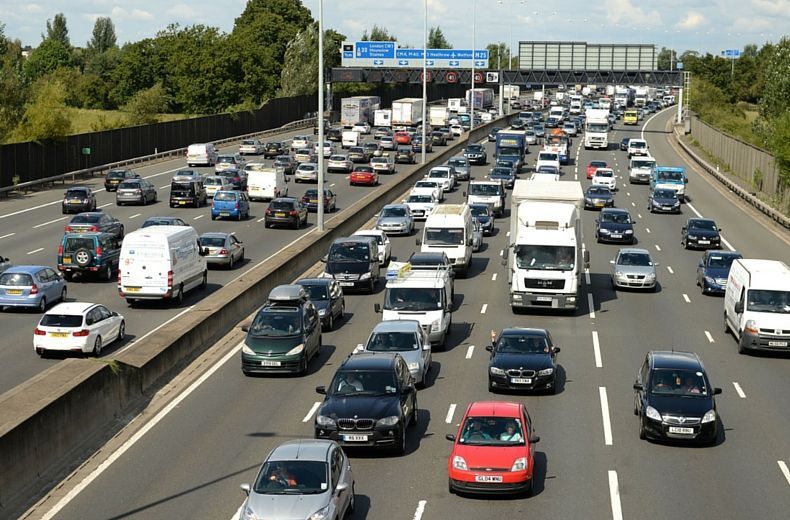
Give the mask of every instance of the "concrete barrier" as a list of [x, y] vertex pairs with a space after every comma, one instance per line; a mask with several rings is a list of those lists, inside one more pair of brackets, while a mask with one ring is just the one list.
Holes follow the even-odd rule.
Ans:
[[[291, 282], [321, 258], [335, 238], [350, 235], [378, 212], [382, 206], [401, 194], [432, 167], [443, 163], [462, 149], [468, 141], [462, 140], [442, 151], [434, 153], [426, 164], [410, 173], [396, 173], [393, 182], [369, 192], [341, 213], [327, 220], [324, 233], [310, 232], [265, 263], [255, 267], [202, 301], [172, 324], [119, 355], [114, 361], [70, 359], [42, 373], [0, 396], [0, 518], [17, 517], [49, 489], [77, 467], [130, 419], [142, 410], [155, 391], [264, 302], [273, 286]], [[480, 140], [492, 127], [502, 123], [504, 117], [478, 128], [467, 137], [470, 142]]]

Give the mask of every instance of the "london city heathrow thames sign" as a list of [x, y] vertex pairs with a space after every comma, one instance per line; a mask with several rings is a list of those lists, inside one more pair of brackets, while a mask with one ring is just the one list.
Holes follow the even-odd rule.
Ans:
[[[386, 41], [360, 41], [356, 42], [346, 42], [342, 44], [341, 67], [390, 67], [423, 68], [423, 49], [403, 48], [398, 48], [396, 42]], [[461, 68], [468, 69], [473, 67], [484, 68], [488, 66], [488, 51], [484, 49], [478, 50], [473, 53], [471, 49], [427, 49], [427, 55], [426, 66], [430, 68]]]

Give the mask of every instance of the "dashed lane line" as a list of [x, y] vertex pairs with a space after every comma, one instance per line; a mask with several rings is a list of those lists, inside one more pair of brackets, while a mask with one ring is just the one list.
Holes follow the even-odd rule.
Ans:
[[682, 296], [685, 302], [687, 303], [691, 303], [689, 296], [687, 294], [683, 293]]
[[778, 460], [777, 462], [779, 466], [781, 471], [788, 483], [789, 486], [790, 484], [790, 470], [787, 465], [783, 460]]
[[451, 404], [450, 404], [445, 420], [446, 423], [448, 424], [452, 423], [453, 417], [457, 406], [455, 403]]
[[202, 218], [205, 216], [203, 215], [199, 215], [195, 217], [194, 216], [193, 220], [197, 220]]
[[492, 279], [490, 280], [495, 281], [497, 280], [497, 273], [493, 273], [492, 275]]
[[415, 511], [415, 513], [413, 517], [413, 520], [421, 520], [426, 508], [427, 502], [426, 500], [420, 500]]
[[601, 406], [605, 445], [610, 446], [612, 445], [612, 432], [607, 393], [606, 387], [599, 387], [599, 391]]
[[480, 312], [481, 314], [485, 314], [487, 310], [488, 304], [483, 304]]
[[704, 333], [710, 344], [715, 342], [714, 339], [709, 331], [705, 330]]
[[655, 247], [657, 251], [661, 251], [661, 249], [659, 245], [657, 244], [656, 243]]
[[608, 476], [610, 495], [610, 499], [612, 511], [612, 520], [623, 520], [622, 508], [621, 504], [618, 479], [617, 472], [613, 470], [608, 470]]
[[106, 203], [101, 205], [97, 207], [99, 209], [107, 207], [112, 205], [113, 204], [111, 201], [110, 203]]
[[668, 271], [670, 274], [674, 274], [674, 272], [671, 266], [666, 266]]
[[594, 304], [593, 295], [589, 292], [587, 296], [588, 298], [589, 316], [591, 319], [595, 319], [595, 315]]
[[741, 399], [745, 399], [746, 398], [746, 394], [745, 393], [738, 382], [732, 382], [733, 385], [736, 391], [736, 392]]
[[321, 401], [317, 401], [315, 402], [314, 402], [310, 409], [307, 413], [302, 420], [303, 423], [306, 423], [311, 420], [313, 416], [321, 405]]
[[467, 350], [465, 357], [465, 359], [470, 359], [472, 358], [474, 353], [475, 347], [474, 345], [470, 345]]
[[602, 368], [602, 363], [599, 339], [597, 331], [592, 331], [592, 337], [594, 354], [595, 362], [597, 368]]
[[69, 217], [62, 217], [45, 222], [34, 226], [32, 227], [35, 229], [60, 221], [64, 220]]
[[25, 254], [30, 255], [31, 255], [39, 252], [43, 250], [44, 248], [42, 247], [28, 252]]
[[139, 213], [137, 214], [135, 214], [129, 217], [129, 219], [133, 219], [138, 217], [142, 214]]
[[645, 229], [647, 233], [651, 233], [650, 228], [645, 228]]
[[15, 235], [15, 233], [13, 232], [11, 233], [10, 233], [0, 236], [0, 239], [2, 239], [10, 237]]

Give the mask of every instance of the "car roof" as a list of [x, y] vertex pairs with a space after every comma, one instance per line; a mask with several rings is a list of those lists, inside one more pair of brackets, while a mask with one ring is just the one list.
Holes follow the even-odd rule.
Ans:
[[354, 235], [347, 237], [343, 237], [335, 239], [332, 243], [333, 244], [352, 242], [357, 242], [365, 244], [375, 242], [375, 240], [373, 237], [364, 235]]
[[116, 236], [110, 233], [104, 232], [97, 232], [87, 231], [85, 232], [64, 232], [63, 238], [76, 236], [81, 237], [101, 237], [103, 236], [107, 237], [111, 237]]
[[546, 329], [523, 327], [509, 327], [501, 330], [500, 336], [526, 336], [545, 337], [549, 334]]
[[438, 260], [446, 261], [447, 257], [445, 252], [413, 252], [409, 258], [409, 262], [413, 264], [416, 263], [434, 263]]
[[226, 238], [231, 235], [231, 233], [225, 232], [205, 232], [200, 235], [200, 238], [207, 237], [215, 237]]
[[34, 274], [41, 270], [50, 267], [39, 265], [16, 265], [18, 266], [13, 266], [7, 269], [0, 274], [16, 274], [14, 273], [23, 274]]
[[82, 314], [90, 308], [96, 305], [95, 303], [79, 302], [68, 302], [66, 303], [61, 303], [53, 307], [44, 314], [51, 314], [49, 315], [58, 314]]
[[272, 461], [278, 461], [301, 460], [326, 462], [328, 458], [328, 452], [335, 443], [332, 441], [324, 439], [298, 439], [285, 442], [273, 449], [267, 460]]
[[644, 254], [650, 255], [650, 253], [647, 249], [641, 248], [622, 248], [618, 250], [618, 253], [622, 254], [623, 253]]
[[715, 223], [714, 219], [693, 217], [688, 219], [688, 223], [695, 222], [706, 222], [715, 224]]
[[393, 369], [397, 358], [399, 354], [386, 352], [374, 353], [366, 352], [362, 352], [349, 357], [341, 364], [340, 369], [345, 370], [378, 370]]
[[621, 208], [605, 208], [601, 211], [607, 213], [624, 213], [628, 214], [629, 213], [627, 209]]
[[676, 351], [650, 351], [649, 354], [652, 360], [652, 368], [665, 368], [678, 369], [705, 370], [698, 355], [692, 352]]
[[419, 321], [415, 320], [391, 320], [389, 321], [384, 321], [380, 322], [373, 328], [372, 333], [393, 332], [412, 332], [417, 330], [421, 327]]
[[333, 280], [326, 278], [302, 278], [297, 281], [296, 284], [304, 286], [329, 286]]
[[729, 256], [737, 258], [741, 258], [744, 256], [738, 251], [733, 251], [716, 249], [714, 250], [706, 250], [704, 254], [706, 256], [710, 256], [714, 255], [721, 256]]
[[100, 216], [105, 215], [107, 214], [102, 211], [97, 209], [96, 211], [82, 212], [78, 213], [72, 217], [72, 219], [77, 217], [80, 216]]
[[274, 201], [281, 202], [293, 202], [294, 204], [298, 200], [294, 197], [278, 197], [274, 199], [273, 198], [271, 202], [276, 202]]
[[501, 401], [480, 401], [471, 403], [468, 408], [466, 415], [473, 416], [508, 417], [518, 417], [520, 414], [520, 403]]

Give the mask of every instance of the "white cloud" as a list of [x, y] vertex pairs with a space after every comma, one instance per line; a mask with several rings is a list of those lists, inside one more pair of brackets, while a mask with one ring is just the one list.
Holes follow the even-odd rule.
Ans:
[[754, 7], [766, 14], [784, 17], [790, 17], [790, 0], [752, 0], [751, 3]]
[[681, 21], [676, 24], [679, 29], [688, 30], [694, 30], [707, 23], [705, 16], [698, 12], [694, 11], [689, 11]]
[[[641, 27], [650, 26], [656, 27], [662, 24], [660, 11], [655, 10], [647, 11], [633, 4], [631, 0], [606, 0], [606, 13], [607, 20], [611, 23], [618, 24], [621, 22], [632, 25], [637, 22]], [[572, 9], [568, 12], [574, 12]]]
[[115, 20], [133, 20], [144, 21], [153, 20], [154, 16], [150, 12], [135, 8], [130, 11], [120, 6], [114, 6], [111, 12], [111, 17]]
[[166, 14], [169, 16], [180, 20], [197, 21], [202, 19], [201, 14], [201, 10], [184, 3], [179, 3], [168, 9]]
[[29, 4], [25, 4], [23, 7], [22, 5], [22, 10], [28, 13], [34, 14], [43, 12], [43, 8], [40, 5], [33, 3]]

